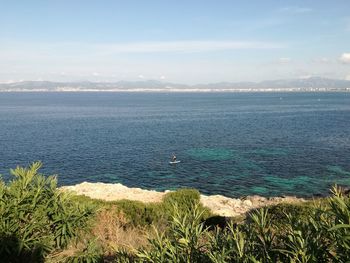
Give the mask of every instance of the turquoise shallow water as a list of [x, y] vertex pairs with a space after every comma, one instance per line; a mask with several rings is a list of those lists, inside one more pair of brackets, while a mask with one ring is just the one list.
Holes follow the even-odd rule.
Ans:
[[[0, 93], [0, 172], [8, 180], [9, 169], [19, 165], [26, 165], [35, 160], [40, 160], [44, 162], [43, 173], [58, 174], [60, 185], [75, 184], [84, 181], [120, 182], [128, 186], [160, 190], [193, 187], [207, 194], [222, 194], [230, 196], [257, 194], [268, 196], [295, 194], [301, 196], [326, 193], [333, 183], [350, 186], [350, 93], [215, 93], [205, 94], [89, 93]], [[175, 152], [181, 164], [172, 166], [167, 163]]]

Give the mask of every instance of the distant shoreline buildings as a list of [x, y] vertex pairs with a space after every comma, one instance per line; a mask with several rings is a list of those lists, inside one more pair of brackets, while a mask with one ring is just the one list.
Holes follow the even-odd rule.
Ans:
[[251, 92], [350, 92], [350, 80], [340, 80], [315, 77], [312, 78], [302, 79], [276, 80], [257, 82], [226, 82], [207, 84], [188, 85], [182, 84], [170, 83], [152, 80], [142, 81], [97, 82], [62, 82], [40, 81], [28, 81], [9, 83], [0, 83], [0, 92], [175, 92]]

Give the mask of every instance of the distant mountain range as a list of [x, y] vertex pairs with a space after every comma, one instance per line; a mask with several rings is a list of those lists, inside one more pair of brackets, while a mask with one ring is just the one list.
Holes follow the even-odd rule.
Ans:
[[40, 81], [26, 81], [11, 83], [4, 83], [0, 84], [0, 92], [24, 92], [28, 91], [37, 92], [86, 92], [90, 91], [128, 92], [243, 92], [266, 91], [350, 91], [350, 81], [324, 78], [318, 77], [312, 77], [303, 79], [293, 79], [271, 80], [259, 82], [225, 82], [206, 84], [189, 85], [172, 83], [153, 80], [141, 81], [96, 82], [90, 82], [86, 81], [78, 82], [62, 82]]

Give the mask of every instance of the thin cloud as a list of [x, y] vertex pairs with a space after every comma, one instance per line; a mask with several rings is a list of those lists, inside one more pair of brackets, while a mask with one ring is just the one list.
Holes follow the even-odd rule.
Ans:
[[112, 53], [147, 53], [170, 52], [199, 52], [222, 51], [229, 50], [252, 49], [278, 49], [286, 47], [284, 44], [271, 42], [237, 41], [176, 41], [168, 42], [137, 42], [118, 44], [105, 44], [97, 45], [93, 48], [100, 50], [103, 50]]
[[0, 61], [22, 61], [26, 60], [41, 61], [54, 61], [82, 58], [96, 58], [121, 54], [162, 53], [188, 53], [211, 52], [221, 51], [246, 50], [257, 50], [282, 49], [287, 47], [285, 43], [257, 41], [207, 41], [185, 40], [183, 41], [165, 41], [143, 42], [109, 43], [87, 43], [73, 42], [51, 43], [26, 43], [25, 45], [9, 46], [4, 46], [0, 44]]
[[350, 53], [343, 53], [339, 59], [342, 63], [346, 64], [350, 64]]
[[320, 64], [320, 63], [325, 64], [331, 63], [331, 60], [327, 58], [323, 57], [319, 58], [316, 58], [311, 60], [312, 62]]
[[278, 62], [279, 60], [279, 63], [286, 64], [291, 62], [291, 58], [285, 57], [281, 57], [283, 58], [279, 58]]

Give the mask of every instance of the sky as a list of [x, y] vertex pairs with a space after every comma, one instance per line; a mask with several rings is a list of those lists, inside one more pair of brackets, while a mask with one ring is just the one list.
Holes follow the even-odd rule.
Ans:
[[102, 82], [152, 80], [190, 84], [225, 82], [256, 81], [279, 79], [306, 78], [316, 76], [339, 79], [350, 79], [350, 0], [292, 0], [235, 0], [132, 0], [124, 1], [94, 0], [30, 0], [0, 0], [0, 82], [5, 83], [28, 80], [71, 81], [98, 81]]

